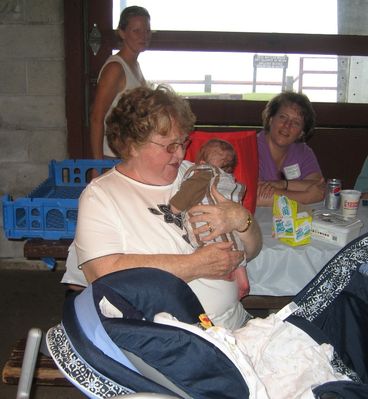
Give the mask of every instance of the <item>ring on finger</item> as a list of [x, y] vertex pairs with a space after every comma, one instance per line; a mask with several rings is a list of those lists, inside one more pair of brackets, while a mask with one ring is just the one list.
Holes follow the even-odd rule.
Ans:
[[207, 222], [208, 226], [208, 230], [211, 234], [214, 230], [214, 228], [208, 223]]

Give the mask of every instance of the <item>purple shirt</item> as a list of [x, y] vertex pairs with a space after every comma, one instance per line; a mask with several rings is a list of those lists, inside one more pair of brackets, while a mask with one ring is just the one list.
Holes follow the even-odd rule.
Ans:
[[[316, 157], [312, 149], [306, 143], [292, 143], [289, 148], [281, 169], [287, 179], [290, 180], [296, 179], [301, 180], [313, 173], [317, 173], [322, 174]], [[258, 151], [259, 159], [259, 181], [273, 181], [282, 179], [283, 177], [280, 171], [278, 171], [275, 163], [271, 155], [266, 139], [266, 133], [262, 130], [257, 136]]]

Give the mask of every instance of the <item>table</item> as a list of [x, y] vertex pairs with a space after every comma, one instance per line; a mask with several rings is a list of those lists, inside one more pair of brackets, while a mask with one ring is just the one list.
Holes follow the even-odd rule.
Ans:
[[[263, 241], [263, 247], [259, 255], [248, 263], [247, 269], [250, 285], [250, 295], [289, 296], [294, 296], [305, 286], [342, 247], [320, 241], [312, 238], [312, 242], [310, 244], [298, 247], [292, 247], [282, 243], [278, 240], [272, 237], [272, 208], [260, 207], [256, 209], [255, 217], [259, 224], [262, 231]], [[361, 230], [361, 234], [368, 232], [368, 207], [360, 205], [358, 212], [358, 218], [362, 220], [363, 226]], [[323, 209], [323, 202], [309, 206], [310, 209]]]

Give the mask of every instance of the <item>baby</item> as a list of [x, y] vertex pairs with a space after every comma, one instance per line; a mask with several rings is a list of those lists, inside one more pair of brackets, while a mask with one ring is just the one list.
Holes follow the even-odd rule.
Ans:
[[[216, 138], [208, 141], [203, 145], [197, 155], [195, 164], [187, 170], [183, 178], [179, 191], [171, 198], [170, 202], [171, 210], [175, 213], [182, 213], [184, 225], [187, 231], [190, 243], [195, 248], [205, 245], [202, 239], [203, 235], [194, 234], [192, 229], [201, 225], [193, 226], [189, 221], [188, 210], [198, 204], [216, 204], [216, 201], [212, 195], [211, 190], [212, 184], [226, 198], [233, 201], [241, 203], [245, 193], [245, 187], [241, 184], [236, 182], [232, 174], [236, 165], [237, 161], [236, 153], [233, 147], [229, 142]], [[249, 284], [245, 267], [246, 265], [246, 258], [231, 275], [230, 279], [236, 279], [238, 286], [240, 299], [249, 293]], [[234, 249], [244, 251], [244, 246], [242, 242], [235, 233], [228, 233], [217, 237], [215, 241], [232, 241], [234, 244]]]

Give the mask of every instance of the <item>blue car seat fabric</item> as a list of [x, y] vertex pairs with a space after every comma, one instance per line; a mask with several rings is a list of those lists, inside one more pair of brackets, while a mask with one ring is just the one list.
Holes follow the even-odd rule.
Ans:
[[368, 393], [367, 386], [351, 381], [341, 381], [337, 382], [330, 382], [319, 386], [313, 389], [314, 396], [318, 399], [367, 399]]
[[[99, 312], [104, 328], [115, 344], [122, 349], [130, 351], [147, 363], [157, 369], [181, 389], [193, 397], [204, 398], [236, 398], [241, 394], [244, 398], [248, 390], [245, 382], [237, 369], [229, 359], [217, 348], [198, 336], [174, 327], [159, 325], [152, 322], [155, 315], [160, 312], [164, 311], [189, 324], [199, 324], [199, 316], [204, 313], [204, 309], [188, 285], [171, 274], [156, 269], [148, 268], [144, 269], [140, 268], [114, 273], [97, 280], [93, 285], [93, 294], [96, 308]], [[98, 305], [103, 297], [117, 307], [121, 309], [121, 298], [128, 302], [142, 317], [123, 319], [104, 317]]]
[[[204, 310], [188, 285], [169, 273], [150, 268], [138, 268], [114, 273], [99, 279], [77, 296], [69, 297], [65, 305], [62, 326], [76, 353], [94, 369], [104, 376], [134, 391], [156, 392], [169, 394], [181, 397], [224, 399], [229, 398], [246, 398], [250, 395], [248, 388], [242, 376], [236, 367], [219, 348], [199, 336], [176, 327], [154, 323], [152, 320], [157, 313], [165, 311], [189, 324], [198, 324], [200, 315], [204, 314]], [[174, 392], [154, 382], [139, 373], [125, 361], [120, 361], [108, 356], [100, 341], [105, 339], [101, 333], [101, 326], [113, 343], [125, 353], [132, 353], [150, 367], [158, 370], [178, 389]], [[106, 301], [121, 313], [121, 317], [107, 317], [101, 307], [101, 301]], [[86, 302], [98, 313], [99, 317], [93, 326], [83, 318], [90, 319], [92, 312], [86, 312]], [[89, 332], [82, 331], [88, 325]], [[186, 395], [179, 395], [183, 391]]]
[[[367, 337], [368, 325], [368, 274], [367, 270], [368, 260], [368, 233], [359, 237], [340, 250], [326, 265], [319, 273], [293, 300], [300, 308], [293, 314], [309, 321], [319, 328], [329, 342], [333, 345], [336, 352], [335, 366], [352, 379], [368, 384], [368, 341]], [[318, 342], [314, 335], [309, 334]]]
[[[152, 381], [146, 378], [125, 365], [108, 356], [93, 343], [88, 338], [82, 329], [77, 317], [74, 304], [75, 296], [71, 296], [66, 299], [63, 315], [62, 327], [64, 328], [65, 334], [78, 358], [83, 359], [86, 364], [93, 370], [110, 380], [115, 382], [119, 386], [125, 387], [128, 392], [141, 392], [139, 391], [161, 393], [170, 395], [174, 394], [171, 391]], [[82, 385], [78, 374], [78, 370], [74, 370], [77, 372], [71, 375], [71, 382], [79, 386]], [[101, 390], [99, 386], [93, 387], [98, 390], [99, 395], [107, 388]], [[108, 397], [110, 396], [96, 396], [99, 397]], [[81, 295], [88, 291], [83, 291]], [[82, 383], [85, 384], [84, 380]]]
[[[170, 313], [182, 321], [191, 324], [198, 323], [198, 315], [204, 313], [204, 310], [198, 299], [189, 286], [180, 279], [169, 273], [152, 268], [137, 268], [109, 274], [97, 280], [93, 284], [93, 289], [95, 305], [96, 309], [99, 309], [98, 303], [103, 296], [110, 298], [115, 294], [115, 300], [119, 301], [123, 298], [135, 311], [142, 312], [139, 314], [149, 321], [153, 321], [155, 315], [162, 311]], [[133, 316], [134, 320], [142, 317]]]

